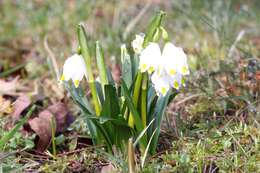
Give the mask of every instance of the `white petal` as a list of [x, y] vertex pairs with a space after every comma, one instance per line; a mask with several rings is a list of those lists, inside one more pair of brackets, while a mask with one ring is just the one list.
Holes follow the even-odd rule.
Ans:
[[168, 77], [163, 71], [157, 71], [159, 70], [155, 71], [152, 75], [151, 80], [156, 91], [157, 95], [161, 96], [159, 95], [165, 96], [169, 90], [170, 88]]
[[142, 73], [143, 72], [149, 71], [150, 73], [157, 69], [158, 68], [160, 64], [159, 63], [161, 60], [161, 53], [159, 45], [156, 43], [151, 42], [142, 52], [140, 56], [140, 62], [139, 67]]
[[65, 62], [63, 68], [63, 76], [64, 80], [68, 81], [68, 80], [72, 79], [76, 87], [76, 82], [78, 85], [79, 81], [81, 81], [83, 79], [84, 75], [87, 76], [86, 67], [84, 60], [82, 56], [77, 54], [74, 54], [74, 55], [68, 58]]
[[143, 48], [142, 44], [143, 46], [144, 36], [145, 35], [136, 35], [136, 38], [132, 41], [132, 45], [133, 49], [135, 52], [136, 53], [138, 54], [141, 53], [141, 52]]
[[179, 90], [182, 85], [182, 80], [183, 78], [181, 74], [178, 73], [173, 76], [169, 76], [169, 78], [168, 79], [171, 87], [176, 89]]
[[171, 43], [169, 42], [165, 44], [162, 54], [164, 67], [168, 74], [172, 76], [173, 76], [177, 73], [179, 73], [183, 75], [185, 75], [189, 74], [189, 71], [187, 61], [187, 57], [182, 48], [177, 47]]

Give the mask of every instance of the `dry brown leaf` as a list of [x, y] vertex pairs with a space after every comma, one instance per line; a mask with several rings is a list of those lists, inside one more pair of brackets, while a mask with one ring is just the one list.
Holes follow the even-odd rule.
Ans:
[[0, 95], [0, 116], [3, 114], [8, 114], [12, 113], [12, 109], [11, 102], [10, 100], [7, 100]]
[[0, 94], [1, 94], [5, 95], [3, 94], [14, 93], [16, 90], [18, 81], [18, 77], [17, 77], [11, 81], [7, 81], [0, 79]]
[[117, 171], [115, 167], [110, 163], [107, 165], [102, 167], [101, 172], [102, 173], [116, 173]]
[[16, 101], [13, 103], [13, 107], [14, 111], [12, 115], [13, 120], [16, 121], [20, 119], [21, 115], [22, 112], [31, 104], [31, 100], [28, 96], [24, 95], [23, 95], [19, 97], [18, 97]]
[[18, 96], [23, 94], [23, 93], [28, 91], [28, 88], [22, 85], [21, 84], [19, 80], [19, 77], [18, 77], [14, 78], [14, 79], [10, 81], [5, 81], [7, 80], [0, 79], [0, 95], [5, 95]]
[[73, 121], [74, 119], [67, 109], [66, 105], [60, 102], [50, 106], [46, 109], [43, 111], [39, 113], [38, 117], [32, 118], [29, 122], [29, 124], [32, 130], [38, 135], [39, 139], [37, 142], [36, 147], [38, 151], [43, 152], [49, 145], [51, 141], [52, 133], [52, 128], [51, 124], [52, 118], [54, 115], [55, 125], [56, 130], [55, 128], [56, 133], [60, 133], [64, 131]]
[[50, 121], [53, 115], [49, 114], [49, 112], [48, 111], [40, 113], [41, 117], [36, 117], [30, 120], [29, 119], [29, 124], [32, 130], [37, 134], [39, 138], [36, 144], [37, 150], [41, 152], [43, 152], [49, 145], [51, 141], [51, 121]]
[[64, 103], [60, 102], [57, 103], [48, 107], [47, 110], [51, 112], [55, 117], [56, 121], [56, 125], [57, 129], [56, 132], [58, 133], [62, 132], [74, 121], [74, 117], [72, 116], [68, 110], [68, 109]]

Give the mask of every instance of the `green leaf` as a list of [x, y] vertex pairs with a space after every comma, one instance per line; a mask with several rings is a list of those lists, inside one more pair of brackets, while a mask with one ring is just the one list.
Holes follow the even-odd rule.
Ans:
[[[157, 145], [160, 132], [160, 128], [162, 119], [163, 114], [164, 115], [166, 108], [167, 107], [169, 98], [171, 94], [171, 92], [167, 92], [169, 93], [165, 96], [164, 97], [162, 96], [159, 97], [157, 102], [156, 105], [154, 115], [153, 113], [153, 118], [155, 118], [155, 122], [152, 127], [151, 125], [151, 130], [153, 133], [156, 128], [157, 130], [155, 134], [151, 143], [150, 149], [150, 153], [153, 154], [155, 153]], [[150, 135], [150, 139], [152, 136], [153, 135]]]
[[156, 133], [158, 130], [158, 128], [156, 128], [152, 134], [146, 147], [143, 157], [141, 159], [141, 165], [143, 169], [144, 165], [149, 149], [151, 144], [151, 143], [154, 138], [153, 138]]
[[104, 53], [102, 47], [100, 45], [99, 41], [96, 41], [96, 54], [97, 66], [99, 71], [99, 75], [102, 86], [103, 86], [108, 84], [108, 81], [106, 69], [104, 57]]
[[81, 53], [85, 61], [86, 65], [86, 66], [88, 77], [89, 82], [93, 82], [94, 81], [94, 77], [92, 71], [92, 65], [91, 67], [92, 62], [89, 50], [87, 38], [87, 35], [83, 24], [79, 24], [78, 27], [77, 31], [78, 37]]
[[151, 125], [154, 121], [154, 119], [148, 124], [149, 125], [145, 127], [147, 128], [143, 129], [143, 130], [138, 136], [135, 141], [134, 144], [134, 148], [140, 140], [145, 134], [147, 130]]
[[130, 95], [130, 93], [123, 79], [122, 82], [122, 86], [123, 92], [125, 99], [127, 105], [134, 118], [134, 122], [139, 133], [140, 132], [143, 130], [142, 120], [141, 122], [140, 116], [137, 110], [134, 105], [134, 104]]
[[124, 81], [125, 81], [128, 88], [131, 86], [133, 80], [132, 79], [132, 67], [130, 55], [128, 53], [125, 45], [122, 45], [121, 48], [121, 55], [122, 71], [122, 77]]
[[116, 88], [114, 86], [110, 85], [106, 85], [104, 86], [105, 92], [105, 100], [102, 108], [101, 115], [102, 116], [115, 118], [115, 120], [120, 113], [120, 109], [118, 97], [116, 93]]

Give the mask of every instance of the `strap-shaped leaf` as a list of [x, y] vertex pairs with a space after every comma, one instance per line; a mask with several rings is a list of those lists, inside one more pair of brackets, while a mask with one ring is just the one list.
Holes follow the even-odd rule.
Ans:
[[132, 65], [130, 55], [128, 53], [125, 45], [122, 45], [121, 48], [121, 55], [122, 71], [122, 77], [126, 84], [128, 88], [131, 86], [132, 82]]
[[169, 91], [168, 94], [165, 96], [164, 97], [162, 96], [159, 97], [155, 108], [155, 113], [154, 111], [153, 117], [155, 118], [155, 122], [151, 128], [152, 128], [151, 130], [153, 133], [155, 129], [157, 129], [151, 142], [150, 149], [149, 149], [151, 154], [154, 154], [156, 150], [157, 145], [160, 132], [160, 128], [162, 119], [163, 114], [164, 115], [166, 107], [167, 107], [169, 98], [171, 94]]
[[134, 118], [134, 122], [139, 133], [140, 132], [143, 130], [143, 127], [141, 119], [139, 114], [133, 103], [132, 99], [130, 95], [130, 93], [123, 79], [122, 81], [122, 86], [123, 92], [127, 106], [132, 114]]
[[105, 117], [109, 117], [112, 118], [117, 119], [118, 115], [120, 114], [120, 110], [118, 97], [116, 92], [116, 88], [114, 86], [110, 85], [106, 85], [104, 86], [105, 94], [105, 100], [102, 108], [101, 115], [101, 116]]

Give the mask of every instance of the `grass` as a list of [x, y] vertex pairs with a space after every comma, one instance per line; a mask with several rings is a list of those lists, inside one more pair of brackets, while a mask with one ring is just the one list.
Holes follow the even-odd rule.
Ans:
[[[58, 1], [17, 1], [13, 2], [5, 0], [0, 2], [0, 51], [0, 76], [10, 80], [16, 74], [20, 74], [23, 83], [31, 83], [33, 78], [39, 81], [50, 81], [53, 88], [56, 84], [55, 75], [49, 72], [48, 64], [45, 57], [49, 56], [43, 46], [45, 36], [48, 35], [48, 45], [55, 56], [60, 67], [66, 57], [77, 50], [75, 43], [76, 27], [81, 20], [87, 24], [92, 41], [99, 40], [104, 48], [106, 61], [111, 63], [111, 69], [117, 62], [117, 58], [120, 58], [120, 45], [134, 38], [134, 34], [144, 31], [148, 19], [159, 9], [164, 9], [167, 14], [165, 23], [170, 36], [176, 44], [184, 47], [189, 57], [189, 62], [192, 72], [188, 79], [187, 86], [167, 110], [167, 117], [162, 125], [162, 131], [158, 154], [147, 158], [145, 166], [141, 172], [257, 172], [260, 168], [260, 132], [259, 80], [260, 62], [259, 43], [260, 27], [260, 4], [257, 0], [251, 1], [233, 0], [221, 1], [208, 1], [204, 0], [192, 1], [164, 1], [159, 4], [152, 4], [128, 35], [124, 37], [125, 29], [143, 7], [142, 3], [135, 1], [81, 1], [66, 3]], [[22, 151], [26, 146], [32, 149], [31, 143], [34, 138], [33, 134], [27, 138], [21, 138], [20, 132], [8, 143], [6, 153], [0, 154], [0, 168], [3, 172], [14, 171], [69, 172], [73, 170], [93, 172], [99, 172], [105, 164], [112, 163], [117, 170], [123, 172], [127, 170], [127, 163], [119, 156], [113, 156], [106, 154], [100, 149], [94, 149], [90, 146], [76, 149], [75, 140], [80, 142], [82, 136], [89, 136], [83, 121], [79, 117], [65, 134], [56, 136], [57, 155], [54, 159], [50, 153], [39, 155], [30, 150]], [[61, 97], [58, 92], [44, 89], [42, 93], [47, 98], [42, 107], [47, 105]], [[5, 130], [5, 126], [9, 119], [8, 115], [0, 113], [0, 129], [1, 135]], [[79, 111], [71, 105], [71, 111], [76, 115]], [[18, 65], [26, 63], [25, 68]], [[33, 67], [39, 63], [37, 70]], [[32, 84], [28, 88], [35, 89]]]

